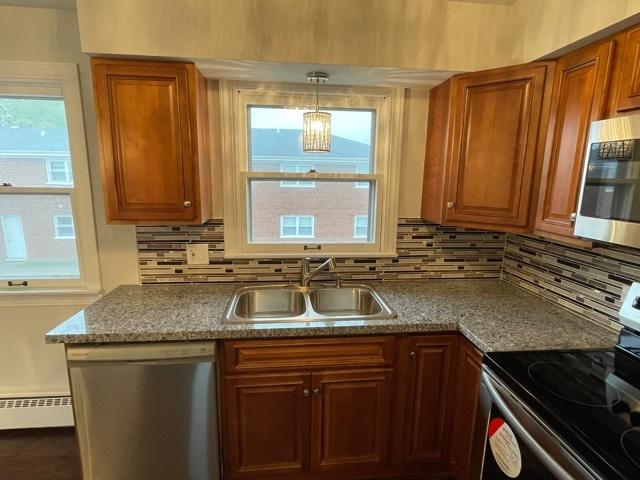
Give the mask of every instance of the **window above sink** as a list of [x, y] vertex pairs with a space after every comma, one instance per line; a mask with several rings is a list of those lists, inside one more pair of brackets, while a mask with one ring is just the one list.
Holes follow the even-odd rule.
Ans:
[[221, 82], [221, 107], [222, 129], [225, 184], [225, 257], [234, 258], [325, 256], [395, 256], [399, 155], [402, 124], [403, 91], [399, 89], [342, 87], [334, 86], [323, 88], [320, 97], [320, 109], [332, 114], [332, 150], [328, 153], [304, 153], [302, 149], [302, 115], [315, 101], [313, 88], [307, 85], [259, 84], [244, 82]]

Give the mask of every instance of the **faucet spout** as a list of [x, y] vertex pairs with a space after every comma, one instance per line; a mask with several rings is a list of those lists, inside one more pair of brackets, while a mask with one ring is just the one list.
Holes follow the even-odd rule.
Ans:
[[321, 272], [325, 270], [333, 271], [337, 268], [335, 258], [331, 257], [314, 269], [310, 271], [310, 266], [311, 258], [306, 258], [302, 259], [301, 264], [301, 278], [300, 283], [302, 287], [307, 288], [313, 278]]

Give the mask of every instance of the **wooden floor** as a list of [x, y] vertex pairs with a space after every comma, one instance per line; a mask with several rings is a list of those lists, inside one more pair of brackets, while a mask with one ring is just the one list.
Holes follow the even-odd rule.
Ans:
[[70, 428], [46, 429], [0, 430], [0, 479], [5, 480], [82, 480], [81, 470], [78, 450], [74, 430]]

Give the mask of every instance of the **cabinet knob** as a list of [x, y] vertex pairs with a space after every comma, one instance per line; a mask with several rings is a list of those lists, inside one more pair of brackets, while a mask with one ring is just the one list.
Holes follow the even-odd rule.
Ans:
[[415, 351], [411, 351], [409, 354], [409, 358], [413, 360], [414, 358], [415, 360], [417, 356]]
[[304, 389], [302, 393], [304, 397], [309, 397], [311, 393], [309, 389]]
[[451, 209], [454, 208], [455, 205], [454, 202], [450, 201], [448, 202], [447, 203], [447, 208]]
[[319, 396], [320, 394], [320, 390], [319, 388], [315, 388], [313, 391], [314, 396]]
[[574, 213], [571, 213], [570, 218], [569, 216], [571, 223], [572, 221], [572, 223], [576, 221], [577, 216], [576, 212], [572, 212]]
[[191, 201], [187, 200], [183, 202], [184, 206], [184, 207], [188, 208], [191, 207], [192, 203]]

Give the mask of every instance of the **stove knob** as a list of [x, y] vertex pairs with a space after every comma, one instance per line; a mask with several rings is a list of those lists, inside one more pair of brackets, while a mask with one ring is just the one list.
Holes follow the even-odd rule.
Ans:
[[617, 414], [628, 413], [630, 412], [630, 407], [628, 403], [624, 401], [620, 401], [612, 406], [611, 408], [613, 413]]
[[634, 411], [630, 413], [630, 422], [632, 426], [636, 427], [640, 427], [640, 411]]

